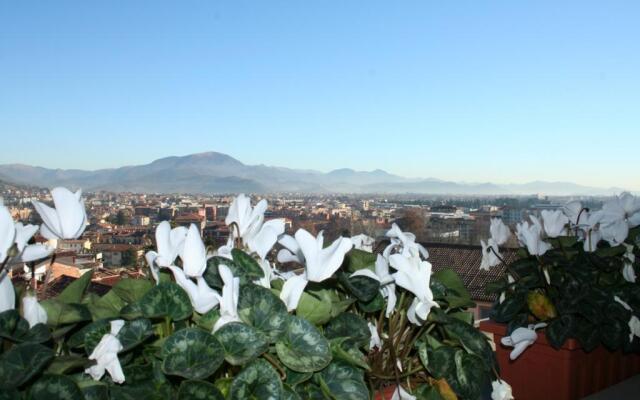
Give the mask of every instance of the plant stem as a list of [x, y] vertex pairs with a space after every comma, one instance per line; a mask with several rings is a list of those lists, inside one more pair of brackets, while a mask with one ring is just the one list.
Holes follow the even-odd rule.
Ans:
[[285, 380], [287, 375], [285, 370], [279, 364], [269, 353], [265, 353], [264, 352], [263, 357], [278, 370], [282, 380]]

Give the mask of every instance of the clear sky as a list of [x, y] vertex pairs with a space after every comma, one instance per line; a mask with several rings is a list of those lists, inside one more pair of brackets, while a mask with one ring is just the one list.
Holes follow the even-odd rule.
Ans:
[[21, 1], [0, 1], [0, 163], [20, 162], [49, 167], [92, 169], [150, 162], [161, 157], [207, 151], [224, 152], [246, 163], [326, 170], [343, 167], [365, 170], [380, 168], [402, 175], [479, 182], [514, 183], [535, 180], [567, 180], [583, 184], [640, 189], [640, 2], [636, 1], [220, 1]]

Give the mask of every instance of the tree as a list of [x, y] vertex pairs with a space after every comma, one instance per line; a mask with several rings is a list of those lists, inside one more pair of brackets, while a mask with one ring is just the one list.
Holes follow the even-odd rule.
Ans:
[[116, 216], [115, 223], [118, 225], [125, 225], [129, 224], [130, 220], [129, 215], [122, 210], [119, 210]]
[[133, 267], [135, 267], [137, 263], [137, 253], [133, 248], [129, 248], [123, 252], [122, 255], [122, 260], [121, 262], [122, 266]]

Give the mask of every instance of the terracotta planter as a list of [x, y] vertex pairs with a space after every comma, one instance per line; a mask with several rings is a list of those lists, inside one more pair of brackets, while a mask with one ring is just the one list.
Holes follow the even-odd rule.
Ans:
[[395, 383], [394, 385], [388, 386], [383, 389], [380, 391], [376, 391], [374, 395], [374, 400], [390, 400], [392, 397], [396, 388], [396, 387]]
[[496, 353], [502, 377], [512, 386], [514, 397], [519, 400], [574, 400], [602, 390], [628, 378], [640, 372], [640, 354], [624, 354], [620, 352], [610, 352], [601, 346], [589, 353], [585, 352], [575, 339], [568, 340], [561, 349], [557, 350], [550, 346], [543, 333], [539, 333], [537, 342], [528, 348], [514, 362], [508, 358], [512, 348], [503, 346], [499, 340], [506, 335], [506, 325], [484, 320], [480, 325], [480, 329], [491, 334], [496, 345]]

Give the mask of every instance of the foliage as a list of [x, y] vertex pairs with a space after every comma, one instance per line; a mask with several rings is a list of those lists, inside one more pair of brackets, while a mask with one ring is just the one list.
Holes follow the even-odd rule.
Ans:
[[[626, 268], [633, 270], [638, 268], [634, 253], [638, 253], [638, 239], [640, 235], [640, 226], [630, 230], [623, 245], [613, 246], [601, 240], [591, 252], [573, 229], [570, 235], [547, 238], [551, 248], [541, 255], [533, 255], [523, 250], [520, 258], [507, 266], [507, 272], [512, 281], [506, 276], [488, 285], [488, 291], [502, 296], [493, 306], [492, 317], [495, 321], [508, 324], [508, 331], [540, 322], [546, 323], [545, 335], [551, 345], [558, 349], [570, 338], [575, 338], [586, 351], [591, 351], [601, 344], [612, 351], [621, 349], [626, 352], [640, 352], [640, 340], [634, 339], [630, 327], [630, 318], [634, 317], [634, 310], [640, 310], [640, 285], [625, 278], [623, 272]], [[631, 309], [627, 309], [614, 298], [623, 299]]]

